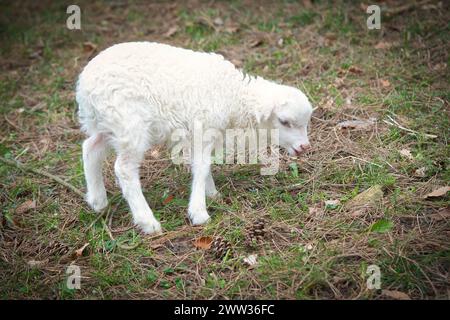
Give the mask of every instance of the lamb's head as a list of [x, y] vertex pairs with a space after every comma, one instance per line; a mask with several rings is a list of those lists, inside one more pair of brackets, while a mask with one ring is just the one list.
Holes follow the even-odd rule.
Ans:
[[310, 145], [307, 131], [313, 109], [307, 97], [299, 90], [293, 87], [270, 83], [265, 92], [261, 92], [261, 105], [260, 114], [257, 113], [257, 119], [263, 126], [279, 130], [279, 140], [280, 146], [287, 150], [290, 155], [297, 155], [309, 149]]

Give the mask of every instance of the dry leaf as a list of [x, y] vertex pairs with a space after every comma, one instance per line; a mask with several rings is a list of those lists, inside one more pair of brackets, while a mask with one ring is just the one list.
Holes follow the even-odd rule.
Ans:
[[219, 17], [218, 17], [214, 19], [213, 23], [218, 26], [222, 26], [224, 24], [223, 20]]
[[28, 211], [36, 208], [36, 202], [33, 200], [27, 200], [17, 207], [15, 211], [16, 214], [22, 214], [27, 212]]
[[178, 30], [178, 26], [175, 25], [170, 28], [169, 28], [167, 32], [163, 34], [164, 37], [169, 38], [175, 34]]
[[75, 249], [75, 253], [76, 257], [80, 257], [82, 256], [84, 251], [89, 244], [90, 243], [85, 243], [82, 247], [76, 250]]
[[174, 197], [173, 195], [169, 195], [162, 201], [163, 205], [166, 205], [171, 202], [174, 198]]
[[264, 38], [260, 35], [255, 36], [253, 39], [250, 40], [249, 44], [250, 48], [253, 48], [259, 46], [264, 42]]
[[378, 42], [375, 46], [375, 49], [388, 49], [392, 47], [392, 43], [387, 42], [383, 41]]
[[257, 263], [257, 259], [258, 255], [256, 254], [252, 254], [247, 257], [246, 256], [243, 260], [245, 264], [246, 263], [249, 267], [254, 267]]
[[83, 48], [84, 52], [88, 53], [92, 53], [93, 52], [97, 49], [97, 45], [93, 44], [95, 43], [89, 42], [84, 42], [83, 44]]
[[399, 152], [401, 156], [408, 158], [409, 160], [413, 160], [414, 158], [410, 151], [411, 150], [405, 149], [401, 149]]
[[197, 238], [194, 242], [194, 246], [199, 249], [206, 250], [210, 249], [212, 244], [213, 240], [211, 237], [207, 236], [202, 236], [204, 237]]
[[360, 68], [356, 66], [350, 66], [348, 70], [351, 73], [358, 74], [362, 74], [363, 72], [364, 71]]
[[336, 126], [340, 129], [359, 130], [369, 130], [373, 127], [374, 123], [373, 121], [367, 120], [350, 120], [346, 121], [343, 121]]
[[380, 79], [379, 82], [381, 86], [385, 88], [390, 87], [391, 84], [390, 83], [388, 80]]
[[387, 297], [392, 299], [399, 300], [411, 300], [411, 298], [405, 293], [400, 291], [392, 290], [382, 290], [382, 294]]
[[224, 28], [225, 32], [230, 33], [236, 33], [239, 29], [239, 25], [235, 23], [230, 23], [224, 26], [226, 27]]
[[425, 199], [430, 198], [442, 197], [446, 195], [450, 190], [450, 187], [448, 186], [443, 186], [445, 187], [441, 187], [428, 194], [424, 197]]
[[414, 176], [420, 178], [425, 178], [427, 174], [426, 173], [427, 169], [426, 167], [422, 167], [420, 168], [415, 171], [414, 172]]
[[383, 193], [382, 188], [380, 185], [375, 185], [359, 194], [354, 198], [348, 202], [347, 201], [346, 207], [350, 209], [350, 208], [367, 206], [371, 206], [375, 204], [380, 201], [383, 197]]

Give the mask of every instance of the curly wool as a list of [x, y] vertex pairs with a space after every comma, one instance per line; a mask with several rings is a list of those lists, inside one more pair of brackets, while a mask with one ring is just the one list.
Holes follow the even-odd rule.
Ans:
[[80, 75], [77, 86], [76, 97], [79, 107], [79, 116], [82, 129], [89, 135], [104, 132], [118, 138], [124, 138], [124, 129], [129, 128], [129, 134], [133, 135], [135, 130], [146, 130], [152, 143], [160, 143], [166, 140], [174, 129], [183, 128], [190, 132], [194, 118], [211, 128], [219, 129], [254, 126], [263, 115], [264, 111], [260, 99], [266, 88], [272, 84], [261, 78], [249, 79], [231, 63], [218, 54], [192, 51], [163, 44], [147, 42], [132, 42], [115, 45], [105, 50], [89, 62]]
[[[75, 95], [79, 106], [79, 117], [82, 129], [89, 136], [83, 143], [84, 172], [87, 184], [87, 201], [94, 210], [99, 211], [107, 206], [106, 191], [102, 175], [102, 163], [110, 146], [114, 147], [117, 155], [114, 169], [123, 193], [130, 207], [135, 223], [146, 233], [161, 232], [161, 226], [155, 218], [142, 193], [139, 177], [139, 166], [145, 153], [152, 145], [167, 142], [176, 129], [184, 129], [186, 139], [191, 139], [197, 123], [201, 123], [204, 129], [224, 130], [229, 128], [262, 127], [279, 129], [280, 145], [288, 149], [289, 153], [299, 153], [309, 148], [307, 129], [312, 109], [307, 97], [298, 89], [273, 83], [258, 77], [248, 77], [220, 55], [193, 51], [162, 44], [146, 42], [133, 42], [119, 44], [106, 49], [88, 63], [80, 75]], [[206, 156], [192, 162], [193, 180], [188, 212], [193, 225], [205, 223], [209, 218], [206, 208], [205, 196], [214, 197], [218, 195], [210, 170], [211, 161], [210, 156], [214, 141], [210, 141], [203, 146]]]

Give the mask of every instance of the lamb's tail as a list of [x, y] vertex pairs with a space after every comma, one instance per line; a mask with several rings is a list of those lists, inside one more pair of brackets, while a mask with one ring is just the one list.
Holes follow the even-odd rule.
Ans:
[[97, 123], [97, 119], [96, 115], [95, 110], [89, 98], [89, 93], [85, 90], [81, 79], [79, 78], [77, 82], [76, 89], [76, 99], [78, 106], [78, 116], [82, 131], [86, 133], [87, 135], [91, 136], [98, 133]]

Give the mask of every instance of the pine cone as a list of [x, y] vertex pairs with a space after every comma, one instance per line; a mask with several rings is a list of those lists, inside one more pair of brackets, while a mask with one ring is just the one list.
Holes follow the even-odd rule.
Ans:
[[258, 218], [258, 219], [251, 224], [252, 225], [247, 226], [246, 231], [245, 238], [246, 236], [245, 242], [248, 246], [252, 246], [261, 244], [264, 240], [264, 237], [266, 233], [265, 226], [266, 222], [264, 218]]
[[227, 254], [228, 252], [228, 255], [232, 255], [232, 250], [231, 245], [228, 241], [221, 237], [217, 237], [213, 242], [211, 247], [214, 252], [214, 255], [219, 259], [220, 259], [224, 258]]

